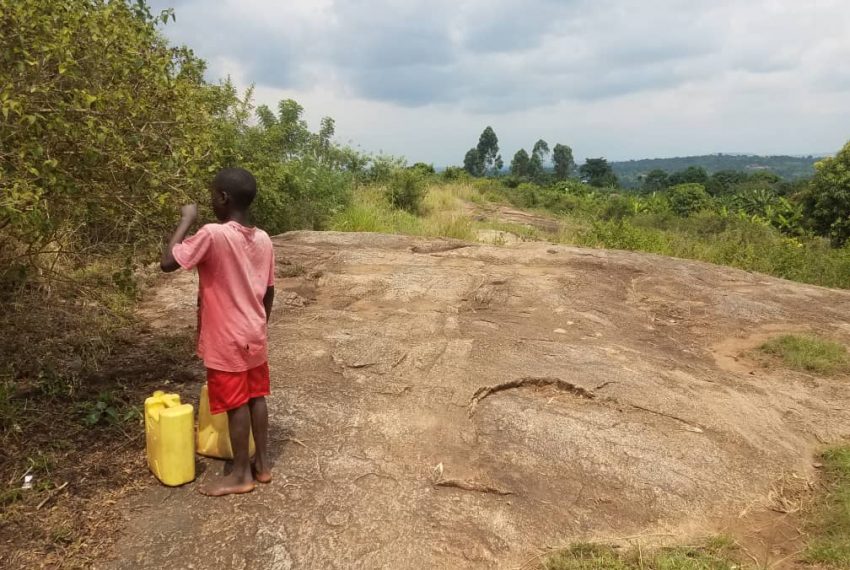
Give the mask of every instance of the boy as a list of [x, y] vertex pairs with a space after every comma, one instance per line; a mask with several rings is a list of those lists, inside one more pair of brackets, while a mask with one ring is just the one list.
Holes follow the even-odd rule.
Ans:
[[[271, 240], [264, 231], [249, 225], [248, 210], [257, 193], [255, 179], [247, 170], [227, 167], [216, 175], [211, 186], [212, 209], [220, 223], [203, 225], [194, 236], [184, 239], [197, 216], [197, 207], [193, 204], [182, 207], [182, 219], [162, 254], [161, 267], [164, 272], [197, 267], [199, 275], [198, 353], [206, 366], [210, 407], [213, 414], [227, 412], [231, 442], [234, 453], [233, 470], [230, 474], [204, 484], [199, 488], [203, 494], [214, 496], [251, 492], [256, 482], [265, 483], [271, 482], [271, 471], [267, 453], [268, 413], [265, 398], [271, 391], [267, 356], [267, 325], [274, 297], [274, 255]], [[249, 457], [249, 435], [252, 428], [256, 449], [253, 473]]]

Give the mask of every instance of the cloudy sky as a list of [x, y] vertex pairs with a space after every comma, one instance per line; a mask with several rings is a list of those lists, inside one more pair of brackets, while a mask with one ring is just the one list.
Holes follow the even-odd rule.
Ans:
[[529, 149], [538, 138], [572, 146], [577, 159], [601, 155], [613, 160], [726, 152], [793, 155], [836, 151], [850, 136], [850, 0], [525, 0], [164, 0], [154, 0], [153, 8], [174, 7], [177, 19], [163, 29], [173, 41], [189, 45], [208, 62], [210, 80], [230, 75], [238, 86], [256, 85], [256, 102], [272, 105], [289, 96], [302, 104], [313, 129], [324, 114], [336, 119], [338, 140], [374, 152], [384, 152], [439, 165], [458, 164], [486, 125], [494, 126], [506, 163], [519, 147]]

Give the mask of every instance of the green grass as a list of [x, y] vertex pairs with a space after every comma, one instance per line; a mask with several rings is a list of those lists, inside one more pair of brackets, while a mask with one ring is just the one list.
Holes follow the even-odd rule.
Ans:
[[760, 347], [766, 353], [779, 357], [788, 366], [792, 368], [822, 374], [832, 374], [848, 370], [850, 366], [850, 356], [845, 346], [835, 342], [805, 335], [784, 335], [767, 342]]
[[[580, 246], [640, 251], [719, 264], [802, 282], [831, 287], [850, 288], [850, 247], [832, 248], [824, 238], [790, 237], [763, 223], [710, 211], [699, 212], [687, 217], [680, 217], [670, 212], [653, 211], [645, 204], [636, 210], [626, 208], [623, 217], [611, 217], [612, 204], [623, 197], [600, 195], [579, 196], [545, 191], [533, 200], [521, 201], [519, 189], [507, 189], [491, 178], [470, 181], [429, 184], [418, 215], [392, 208], [386, 199], [384, 189], [379, 186], [362, 187], [355, 191], [351, 204], [331, 220], [328, 228], [343, 231], [374, 232], [475, 240], [477, 229], [495, 229], [515, 233], [526, 239], [539, 239]], [[499, 222], [473, 222], [469, 219], [468, 204], [511, 203], [528, 211], [546, 212], [561, 219], [561, 230], [556, 236], [536, 230], [501, 227]]]
[[466, 240], [474, 240], [473, 222], [461, 211], [462, 202], [460, 197], [471, 190], [461, 185], [431, 187], [422, 203], [422, 215], [416, 216], [403, 210], [392, 208], [383, 195], [379, 188], [364, 188], [357, 192], [351, 205], [331, 220], [330, 229], [338, 231], [391, 233], [419, 236], [452, 238]]
[[818, 503], [810, 515], [809, 530], [813, 535], [804, 554], [804, 560], [808, 562], [822, 564], [838, 568], [850, 568], [850, 445], [831, 450], [823, 454], [824, 474], [828, 491]]
[[707, 570], [729, 570], [741, 567], [734, 542], [725, 537], [715, 537], [699, 547], [684, 547], [662, 548], [646, 552], [636, 547], [623, 552], [604, 545], [588, 543], [579, 543], [551, 555], [543, 561], [543, 569], [548, 570]]

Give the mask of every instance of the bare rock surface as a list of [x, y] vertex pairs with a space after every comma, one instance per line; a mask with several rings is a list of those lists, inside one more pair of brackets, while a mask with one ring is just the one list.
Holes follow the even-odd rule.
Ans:
[[[295, 232], [274, 238], [279, 269], [278, 298], [270, 329], [272, 383], [271, 434], [275, 480], [249, 495], [219, 499], [203, 498], [191, 485], [177, 489], [154, 488], [133, 500], [115, 557], [100, 567], [261, 568], [501, 568], [518, 566], [544, 548], [576, 540], [652, 534], [682, 536], [713, 532], [743, 510], [766, 506], [777, 481], [790, 476], [811, 477], [812, 456], [821, 445], [850, 437], [850, 394], [847, 377], [822, 378], [758, 364], [749, 354], [766, 337], [788, 331], [809, 331], [850, 343], [850, 294], [702, 263], [635, 253], [529, 243], [498, 247], [443, 240], [369, 234]], [[153, 326], [194, 322], [194, 275], [166, 277], [140, 309]]]

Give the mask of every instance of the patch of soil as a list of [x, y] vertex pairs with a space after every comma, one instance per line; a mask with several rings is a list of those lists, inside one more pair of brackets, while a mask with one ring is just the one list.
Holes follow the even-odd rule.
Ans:
[[[708, 264], [621, 251], [600, 251], [536, 243], [497, 247], [398, 236], [297, 232], [274, 238], [279, 262], [303, 267], [303, 272], [277, 281], [280, 297], [310, 301], [276, 304], [270, 326], [273, 396], [270, 401], [275, 480], [249, 495], [215, 500], [199, 496], [193, 485], [171, 490], [155, 486], [115, 506], [124, 518], [121, 542], [96, 567], [362, 568], [409, 567], [472, 568], [515, 567], [546, 546], [581, 540], [660, 535], [679, 541], [723, 531], [741, 513], [769, 509], [782, 478], [812, 479], [812, 457], [820, 445], [850, 437], [850, 395], [845, 377], [814, 379], [780, 369], [751, 370], [732, 365], [757, 334], [804, 329], [850, 343], [850, 293], [795, 283]], [[194, 323], [194, 283], [186, 274], [165, 280], [142, 310], [154, 327]]]
[[[126, 498], [151, 486], [144, 453], [144, 433], [140, 410], [143, 399], [156, 389], [169, 389], [185, 393], [187, 385], [195, 386], [204, 369], [191, 359], [193, 339], [191, 334], [160, 331], [154, 332], [142, 326], [132, 326], [125, 330], [100, 368], [81, 379], [81, 392], [72, 397], [47, 398], [43, 396], [15, 401], [27, 410], [20, 423], [3, 433], [0, 440], [3, 449], [0, 471], [6, 501], [0, 514], [0, 568], [89, 568], [96, 558], [107, 552], [118, 537], [113, 529], [121, 520], [121, 504]], [[102, 401], [122, 417], [133, 408], [138, 411], [130, 417], [110, 423], [105, 419], [93, 426], [87, 426], [83, 420], [85, 415], [105, 392], [110, 396]], [[34, 476], [34, 488], [17, 492], [27, 471]]]

